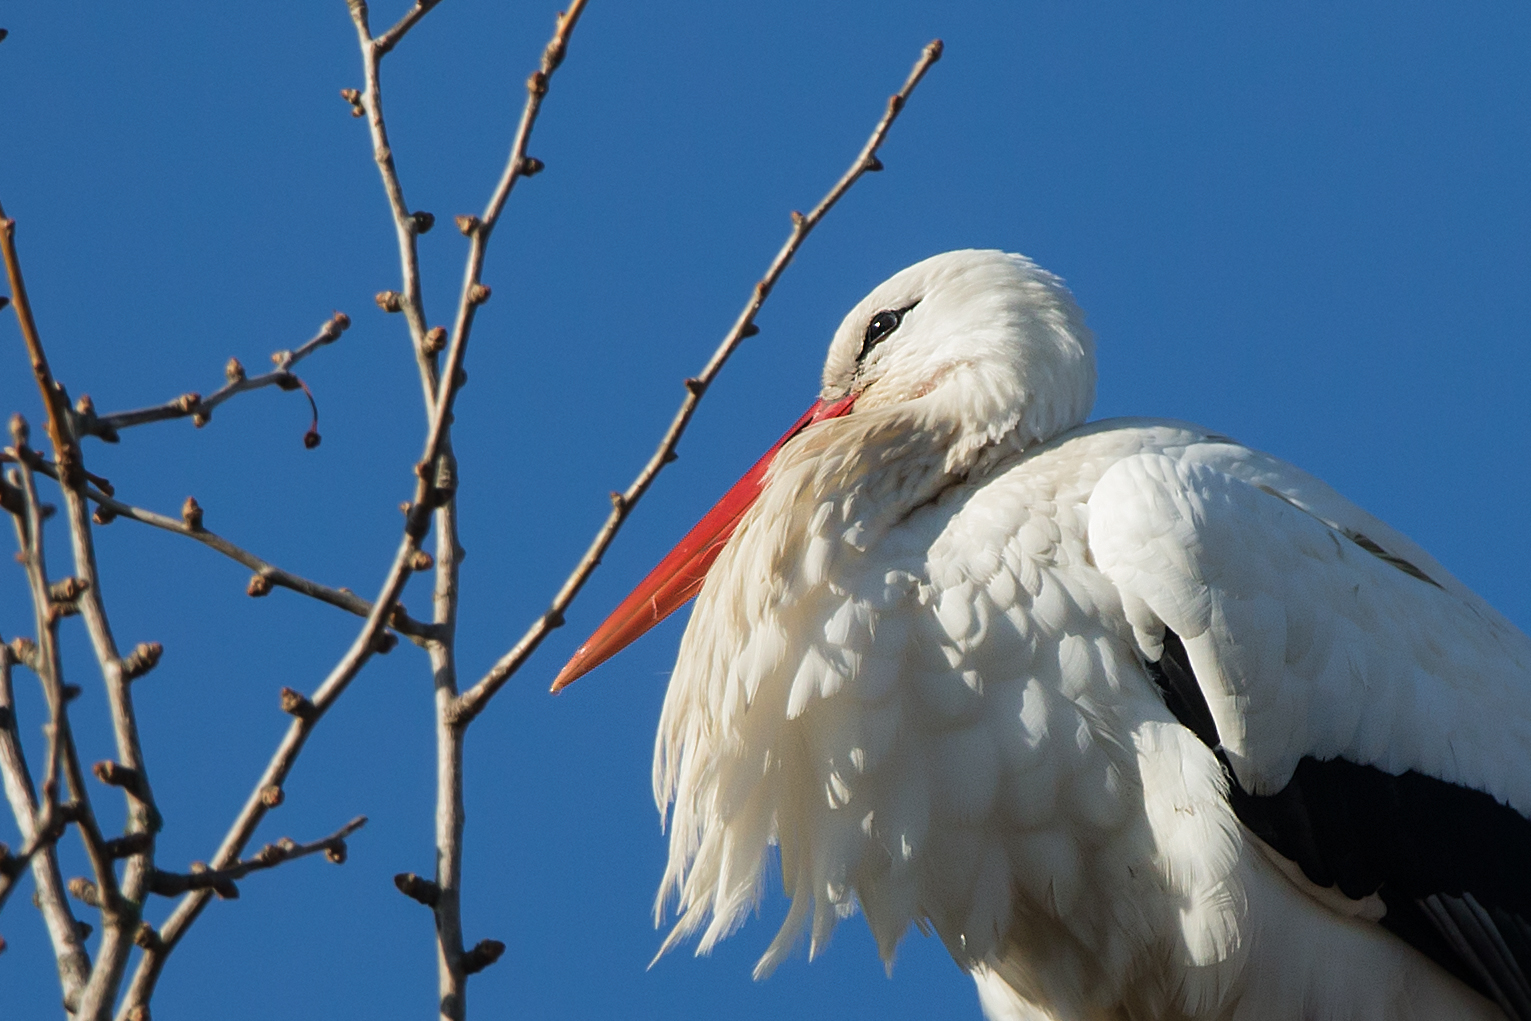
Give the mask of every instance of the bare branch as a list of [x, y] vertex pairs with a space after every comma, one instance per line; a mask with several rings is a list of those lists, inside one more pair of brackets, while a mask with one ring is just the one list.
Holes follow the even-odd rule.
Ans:
[[15, 223], [0, 207], [0, 255], [3, 259], [11, 292], [11, 303], [27, 348], [33, 371], [47, 414], [47, 428], [57, 462], [64, 477], [73, 479], [78, 468], [77, 448], [69, 429], [69, 409], [67, 396], [62, 387], [53, 377], [43, 348], [29, 301], [15, 244]]
[[[285, 588], [365, 618], [371, 611], [372, 603], [345, 588], [332, 588], [284, 570], [204, 527], [192, 528], [184, 518], [174, 518], [120, 501], [99, 488], [87, 486], [85, 496], [100, 507], [95, 516], [96, 524], [103, 524], [122, 517], [190, 538], [251, 569], [262, 582], [262, 595], [273, 586]], [[401, 607], [396, 607], [388, 622], [389, 628], [407, 637], [417, 645], [424, 645], [438, 633], [437, 626], [411, 618]], [[15, 463], [25, 456], [30, 468], [57, 480], [57, 467], [32, 451], [21, 453], [14, 449], [0, 450], [0, 463]], [[101, 483], [106, 481], [86, 472], [87, 480]]]
[[441, 1], [439, 0], [417, 0], [415, 5], [401, 20], [374, 41], [380, 56], [390, 52], [415, 25]]
[[[190, 538], [249, 568], [269, 586], [282, 587], [365, 618], [371, 613], [373, 604], [348, 589], [329, 587], [282, 569], [204, 527], [194, 530], [182, 520], [131, 505], [90, 488], [86, 495], [113, 516], [126, 518]], [[437, 634], [435, 626], [412, 618], [399, 606], [388, 618], [388, 626], [422, 646]]]
[[[380, 78], [380, 60], [436, 3], [420, 2], [382, 38], [375, 40], [371, 37], [366, 0], [347, 0], [363, 58], [365, 90], [350, 101], [366, 115], [374, 154], [394, 221], [402, 273], [402, 290], [398, 297], [400, 310], [404, 313], [417, 354], [425, 349], [427, 332], [420, 276], [417, 240], [422, 224], [408, 207], [394, 161], [384, 118]], [[422, 385], [428, 413], [433, 409], [435, 400], [434, 358], [420, 360]]]
[[[32, 813], [29, 840], [34, 841], [66, 821], [76, 822], [94, 870], [104, 873], [113, 911], [120, 902], [111, 863], [92, 812], [66, 710], [67, 697], [58, 646], [57, 626], [60, 616], [52, 601], [42, 540], [42, 525], [47, 514], [38, 497], [33, 475], [23, 459], [11, 481], [23, 498], [24, 512], [13, 518], [21, 560], [29, 583], [38, 637], [35, 643], [14, 642], [5, 655], [23, 661], [41, 680], [49, 711], [48, 746], [41, 811]], [[66, 1005], [77, 1010], [91, 975], [91, 963], [84, 947], [80, 925], [69, 907], [51, 841], [32, 861], [38, 899], [54, 950]], [[7, 793], [23, 834], [27, 833], [26, 809], [31, 797], [31, 782], [22, 765], [5, 769]], [[22, 449], [29, 436], [25, 421], [18, 415], [12, 418], [11, 431], [18, 448]], [[59, 789], [61, 773], [69, 791], [68, 811], [61, 803]]]
[[64, 906], [65, 917], [59, 919], [63, 931], [75, 932], [74, 921], [62, 896], [62, 880], [52, 848], [65, 831], [65, 820], [57, 798], [58, 753], [55, 729], [51, 724], [44, 729], [48, 737], [46, 757], [47, 766], [41, 811], [20, 740], [11, 676], [16, 657], [8, 646], [0, 643], [0, 776], [18, 828], [25, 843], [19, 854], [0, 853], [0, 910], [4, 906], [22, 872], [30, 865], [34, 868], [39, 889], [53, 888], [55, 896], [39, 895], [39, 905], [55, 904]]
[[455, 713], [460, 726], [470, 722], [550, 633], [564, 623], [564, 613], [584, 585], [635, 506], [667, 463], [674, 460], [676, 447], [708, 386], [743, 340], [759, 331], [753, 321], [790, 261], [817, 224], [863, 174], [883, 169], [876, 153], [914, 89], [942, 53], [942, 42], [936, 39], [926, 46], [901, 89], [888, 100], [887, 109], [851, 166], [807, 216], [794, 213], [792, 232], [753, 291], [738, 319], [699, 374], [686, 381], [686, 395], [656, 451], [629, 487], [612, 500], [613, 509], [581, 560], [555, 596], [549, 608], [483, 678], [459, 698]]
[[194, 890], [210, 890], [226, 899], [237, 898], [239, 893], [233, 883], [253, 872], [273, 868], [281, 864], [321, 852], [333, 863], [343, 864], [347, 856], [346, 838], [364, 826], [368, 820], [365, 816], [358, 816], [329, 836], [306, 844], [298, 844], [285, 837], [263, 848], [250, 858], [220, 869], [198, 868], [194, 865], [188, 873], [155, 872], [148, 883], [149, 892], [163, 896], [172, 897]]
[[295, 350], [275, 352], [272, 357], [276, 370], [250, 378], [237, 359], [230, 359], [225, 368], [226, 384], [207, 397], [189, 392], [155, 407], [97, 416], [87, 397], [82, 397], [76, 412], [76, 429], [82, 435], [93, 435], [109, 442], [116, 442], [120, 429], [177, 418], [192, 417], [198, 427], [206, 424], [215, 408], [235, 395], [271, 386], [286, 390], [297, 390], [303, 385], [291, 368], [321, 347], [335, 342], [350, 325], [350, 318], [343, 313], [336, 312], [320, 329], [315, 336]]

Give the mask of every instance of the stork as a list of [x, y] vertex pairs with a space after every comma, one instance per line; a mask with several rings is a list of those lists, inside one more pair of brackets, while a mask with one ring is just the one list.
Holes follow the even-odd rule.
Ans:
[[1407, 538], [1293, 466], [1191, 424], [1138, 418], [1086, 423], [1096, 380], [1092, 337], [1063, 281], [1018, 254], [961, 250], [932, 257], [891, 277], [848, 313], [830, 343], [819, 400], [580, 649], [554, 685], [562, 688], [696, 595], [659, 721], [653, 786], [671, 841], [655, 916], [673, 899], [677, 918], [663, 949], [694, 936], [701, 954], [737, 928], [759, 896], [773, 843], [791, 909], [755, 971], [767, 975], [805, 933], [813, 956], [842, 918], [861, 910], [888, 965], [910, 925], [935, 934], [975, 980], [984, 1013], [996, 1021], [1531, 1018], [1531, 641]]

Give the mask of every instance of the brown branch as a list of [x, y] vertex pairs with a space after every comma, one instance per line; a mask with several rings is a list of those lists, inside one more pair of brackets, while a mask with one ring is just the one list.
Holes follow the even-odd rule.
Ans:
[[883, 169], [876, 152], [916, 86], [942, 53], [942, 42], [936, 39], [926, 46], [901, 89], [888, 100], [886, 111], [852, 165], [808, 215], [793, 213], [793, 230], [756, 286], [738, 319], [699, 374], [686, 382], [686, 395], [656, 451], [628, 488], [612, 498], [613, 509], [581, 560], [555, 596], [549, 608], [483, 678], [459, 698], [455, 711], [460, 726], [471, 722], [549, 634], [564, 623], [564, 613], [584, 585], [635, 506], [667, 463], [674, 460], [676, 447], [709, 385], [742, 341], [758, 332], [753, 320], [802, 243], [833, 206], [864, 173]]
[[233, 884], [250, 873], [273, 868], [281, 864], [321, 852], [334, 863], [341, 864], [346, 860], [347, 852], [346, 838], [364, 826], [368, 820], [365, 816], [358, 816], [329, 836], [304, 844], [298, 844], [285, 837], [263, 848], [250, 858], [219, 869], [195, 868], [187, 873], [155, 872], [148, 883], [148, 891], [161, 896], [174, 897], [193, 890], [209, 890], [227, 899], [239, 897], [237, 889]]
[[338, 312], [326, 321], [315, 336], [295, 350], [275, 352], [272, 357], [276, 370], [250, 378], [237, 359], [231, 359], [225, 368], [226, 384], [206, 398], [196, 393], [189, 393], [153, 407], [98, 416], [86, 398], [82, 397], [76, 413], [76, 429], [82, 435], [93, 435], [109, 442], [117, 442], [119, 430], [149, 423], [191, 416], [199, 427], [207, 423], [215, 408], [235, 395], [271, 386], [286, 390], [298, 389], [302, 384], [292, 372], [292, 367], [321, 347], [334, 342], [350, 325], [350, 317]]
[[44, 351], [30, 304], [15, 244], [15, 221], [7, 217], [0, 206], [0, 255], [3, 259], [11, 292], [11, 303], [23, 337], [47, 415], [47, 429], [55, 454], [55, 458], [66, 477], [73, 478], [78, 464], [76, 444], [70, 432], [68, 399], [61, 385], [54, 380]]

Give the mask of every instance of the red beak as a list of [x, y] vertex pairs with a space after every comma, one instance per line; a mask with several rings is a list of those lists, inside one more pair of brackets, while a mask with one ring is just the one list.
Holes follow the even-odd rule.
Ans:
[[831, 402], [816, 401], [763, 457], [715, 505], [578, 649], [554, 680], [551, 690], [555, 693], [609, 659], [694, 597], [702, 586], [706, 574], [743, 517], [762, 491], [766, 472], [782, 446], [811, 424], [848, 414], [855, 400], [854, 395]]

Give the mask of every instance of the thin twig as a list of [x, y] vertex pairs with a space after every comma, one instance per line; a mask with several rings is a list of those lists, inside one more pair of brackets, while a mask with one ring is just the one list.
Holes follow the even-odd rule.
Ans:
[[[439, 1012], [446, 1021], [460, 1021], [467, 1016], [467, 978], [494, 961], [499, 954], [465, 949], [461, 913], [463, 836], [464, 828], [463, 771], [465, 731], [457, 719], [458, 691], [454, 641], [459, 593], [458, 566], [462, 551], [457, 543], [455, 505], [447, 502], [438, 513], [437, 572], [435, 595], [436, 622], [447, 633], [429, 648], [434, 672], [437, 749], [436, 861], [435, 882], [438, 894], [431, 905], [437, 934]], [[527, 148], [552, 78], [566, 56], [569, 42], [588, 0], [573, 0], [566, 12], [557, 14], [553, 33], [526, 85], [527, 95], [503, 171], [480, 217], [460, 218], [459, 226], [470, 242], [454, 325], [437, 388], [432, 434], [427, 445], [450, 444], [451, 409], [462, 380], [462, 366], [477, 309], [490, 296], [481, 279], [488, 243], [517, 181], [541, 170], [543, 164], [528, 157]], [[444, 469], [455, 472], [449, 449], [441, 464], [423, 460], [416, 469], [438, 477]], [[504, 945], [486, 940], [481, 947]]]
[[441, 1], [439, 0], [417, 0], [415, 6], [389, 30], [376, 38], [375, 43], [380, 55], [390, 52], [415, 25]]
[[[438, 507], [452, 498], [453, 491], [440, 485], [438, 459], [450, 448], [445, 423], [460, 380], [455, 372], [444, 375], [439, 394], [426, 387], [430, 409], [426, 443], [416, 469], [415, 498], [405, 505], [405, 533], [366, 621], [348, 650], [307, 702], [307, 710], [293, 721], [213, 859], [213, 868], [227, 868], [240, 854], [271, 806], [266, 791], [281, 788], [314, 728], [379, 647], [379, 639], [399, 599]], [[209, 891], [190, 891], [177, 905], [153, 945], [145, 949], [118, 1014], [123, 1019], [149, 1000], [168, 956], [208, 902]], [[387, 143], [377, 78], [378, 52], [366, 26], [367, 10], [363, 0], [348, 0], [357, 27], [367, 67], [368, 91], [366, 103], [373, 129], [375, 155], [398, 224], [409, 218]], [[404, 307], [419, 350], [423, 345], [423, 318], [419, 318], [419, 285], [414, 228], [400, 227], [400, 251], [406, 270]]]
[[[69, 793], [69, 820], [76, 823], [94, 871], [105, 876], [103, 915], [109, 903], [113, 911], [121, 906], [115, 876], [94, 818], [67, 715], [57, 631], [59, 613], [52, 599], [41, 533], [45, 514], [30, 470], [24, 461], [18, 467], [14, 481], [23, 496], [25, 513], [14, 518], [20, 556], [27, 575], [38, 635], [28, 665], [41, 681], [49, 712], [48, 757], [43, 788], [44, 807], [37, 824], [53, 825], [50, 816], [62, 813], [58, 791], [61, 773]], [[46, 865], [43, 869], [34, 868], [39, 903], [54, 949], [65, 1003], [72, 1012], [78, 1008], [92, 972], [79, 924], [69, 907], [54, 852], [50, 846], [38, 860]], [[24, 446], [27, 436], [25, 423], [19, 415], [12, 418], [12, 433], [18, 447]]]
[[6, 216], [4, 209], [0, 206], [0, 255], [3, 259], [11, 292], [11, 301], [27, 350], [47, 415], [47, 429], [57, 462], [63, 475], [72, 481], [79, 466], [76, 444], [69, 428], [70, 411], [66, 393], [53, 377], [40, 338], [27, 293], [15, 244], [15, 221]]
[[39, 895], [39, 904], [63, 905], [65, 917], [58, 919], [64, 931], [74, 933], [76, 928], [64, 897], [64, 885], [52, 848], [66, 830], [57, 795], [58, 753], [55, 728], [51, 724], [44, 729], [48, 736], [42, 805], [39, 805], [20, 739], [11, 675], [15, 656], [0, 638], [0, 776], [19, 831], [25, 843], [22, 850], [0, 863], [0, 911], [28, 865], [33, 868], [39, 889], [52, 889], [52, 896]]
[[364, 826], [368, 819], [364, 816], [358, 816], [329, 836], [304, 844], [298, 844], [285, 837], [263, 848], [250, 858], [221, 869], [204, 868], [184, 873], [156, 871], [148, 884], [149, 892], [163, 896], [177, 896], [191, 890], [210, 890], [226, 898], [238, 895], [232, 884], [252, 872], [269, 869], [294, 860], [322, 852], [333, 862], [339, 864], [345, 861], [347, 853], [346, 838]]
[[[174, 518], [126, 503], [91, 487], [86, 490], [87, 497], [113, 516], [126, 518], [192, 539], [245, 566], [271, 586], [285, 588], [364, 618], [370, 614], [373, 604], [348, 589], [338, 589], [318, 583], [280, 568], [204, 527], [192, 528], [179, 518]], [[435, 625], [417, 620], [396, 605], [387, 626], [422, 646], [438, 633]], [[4, 459], [11, 451], [0, 452], [0, 459]]]
[[97, 416], [83, 397], [84, 406], [76, 412], [76, 429], [82, 435], [93, 435], [110, 442], [116, 441], [119, 430], [149, 423], [192, 416], [199, 427], [209, 420], [215, 408], [235, 395], [271, 386], [293, 391], [302, 385], [291, 368], [321, 347], [334, 342], [350, 325], [349, 317], [337, 312], [325, 322], [316, 335], [295, 350], [277, 352], [271, 357], [277, 368], [273, 371], [250, 377], [237, 360], [231, 360], [225, 368], [226, 384], [207, 397], [191, 392], [153, 407]]
[[564, 613], [584, 585], [635, 506], [667, 463], [674, 459], [676, 447], [708, 386], [743, 340], [759, 331], [753, 322], [765, 300], [807, 236], [852, 185], [866, 172], [883, 169], [876, 152], [919, 81], [943, 53], [940, 39], [927, 44], [900, 91], [889, 98], [886, 111], [848, 171], [808, 215], [793, 213], [793, 230], [755, 289], [741, 314], [698, 376], [686, 381], [686, 395], [659, 446], [632, 484], [612, 499], [613, 509], [581, 560], [555, 596], [549, 608], [483, 678], [459, 698], [455, 713], [461, 723], [471, 722], [549, 634], [564, 623]]
[[[384, 118], [379, 66], [383, 57], [436, 4], [418, 3], [383, 39], [373, 40], [370, 30], [366, 0], [347, 0], [363, 57], [365, 90], [358, 99], [366, 115], [374, 155], [393, 217], [402, 272], [401, 291], [398, 297], [398, 310], [404, 312], [415, 350], [422, 353], [427, 347], [427, 332], [418, 257], [418, 237], [424, 222], [408, 207], [394, 161]], [[436, 395], [432, 358], [420, 360], [422, 386], [428, 414], [432, 411]]]

